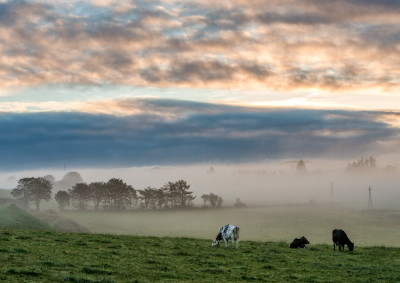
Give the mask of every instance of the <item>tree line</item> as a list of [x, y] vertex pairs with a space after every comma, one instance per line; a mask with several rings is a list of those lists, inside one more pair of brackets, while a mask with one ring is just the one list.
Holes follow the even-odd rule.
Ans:
[[377, 169], [377, 165], [376, 158], [372, 157], [366, 158], [364, 158], [364, 157], [356, 161], [354, 161], [348, 164], [346, 170], [346, 172], [367, 171], [370, 170], [375, 170]]
[[[83, 182], [77, 183], [67, 190], [59, 190], [54, 197], [61, 211], [68, 207], [73, 207], [82, 210], [86, 210], [90, 208], [96, 210], [101, 210], [120, 211], [130, 209], [166, 209], [189, 208], [194, 207], [193, 202], [196, 197], [190, 189], [190, 185], [186, 181], [182, 180], [167, 183], [160, 188], [155, 188], [149, 186], [141, 190], [136, 190], [132, 186], [125, 183], [122, 179], [113, 178], [106, 182], [93, 182], [88, 184]], [[40, 201], [48, 201], [51, 199], [54, 179], [47, 177], [39, 177], [23, 178], [18, 181], [18, 185], [10, 192], [19, 202], [23, 206], [28, 209], [31, 202], [35, 202], [36, 210], [40, 210]], [[222, 197], [212, 193], [201, 195], [205, 207], [209, 203], [212, 208], [221, 207], [223, 201]]]

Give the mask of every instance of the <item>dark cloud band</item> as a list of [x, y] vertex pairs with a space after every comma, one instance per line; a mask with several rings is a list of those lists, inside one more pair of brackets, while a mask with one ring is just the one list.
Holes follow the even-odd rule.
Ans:
[[294, 109], [278, 109], [274, 110], [216, 105], [170, 100], [131, 100], [121, 102], [125, 107], [140, 106], [143, 114], [122, 117], [76, 113], [54, 113], [4, 114], [0, 115], [1, 170], [43, 167], [61, 166], [66, 163], [76, 166], [94, 166], [98, 167], [117, 166], [135, 166], [161, 164], [190, 164], [208, 162], [246, 162], [285, 158], [344, 158], [357, 157], [363, 154], [382, 153], [398, 151], [398, 140], [400, 129], [382, 121], [385, 115], [400, 115], [399, 113]]

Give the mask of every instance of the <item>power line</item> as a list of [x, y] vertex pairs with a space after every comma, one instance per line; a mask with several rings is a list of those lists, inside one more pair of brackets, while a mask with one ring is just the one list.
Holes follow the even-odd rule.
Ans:
[[372, 209], [372, 202], [371, 189], [372, 191], [371, 187], [370, 185], [368, 190], [369, 192], [368, 208], [368, 209]]

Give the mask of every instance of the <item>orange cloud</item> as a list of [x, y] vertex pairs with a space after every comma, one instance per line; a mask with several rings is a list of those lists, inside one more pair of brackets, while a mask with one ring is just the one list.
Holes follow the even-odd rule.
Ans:
[[[1, 41], [0, 46], [0, 84], [3, 88], [39, 85], [53, 83], [80, 84], [113, 84], [139, 86], [262, 89], [274, 91], [290, 91], [298, 89], [317, 89], [324, 91], [366, 90], [372, 87], [378, 88], [383, 92], [396, 92], [399, 87], [399, 39], [400, 29], [397, 24], [400, 19], [400, 9], [388, 2], [354, 0], [350, 1], [270, 1], [268, 6], [264, 1], [225, 1], [211, 6], [205, 1], [187, 1], [184, 6], [179, 2], [156, 1], [151, 3], [137, 1], [134, 6], [125, 4], [117, 8], [116, 1], [101, 0], [88, 2], [64, 2], [35, 4], [23, 2], [1, 4], [5, 17], [0, 22]], [[83, 12], [76, 12], [79, 5], [84, 5]]]

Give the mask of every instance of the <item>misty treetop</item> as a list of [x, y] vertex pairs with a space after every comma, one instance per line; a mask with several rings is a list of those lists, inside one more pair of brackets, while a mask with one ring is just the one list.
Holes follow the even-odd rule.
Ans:
[[[100, 209], [118, 211], [135, 208], [149, 209], [186, 208], [193, 206], [193, 201], [196, 197], [192, 195], [194, 193], [189, 190], [190, 186], [186, 181], [182, 180], [174, 182], [169, 182], [159, 189], [151, 187], [147, 187], [141, 190], [135, 190], [132, 186], [128, 185], [120, 179], [113, 178], [106, 182], [94, 182], [89, 184], [79, 183], [73, 186], [67, 193], [70, 197], [72, 206], [80, 210], [84, 210], [91, 206], [96, 210]], [[64, 209], [66, 201], [60, 199], [59, 203], [60, 209]]]
[[34, 178], [36, 177], [31, 177], [29, 178], [23, 178], [18, 181], [18, 186], [11, 191], [12, 195], [20, 200], [20, 204], [25, 208], [29, 208], [29, 202], [34, 201], [36, 205], [36, 210], [40, 211], [40, 204], [41, 200], [49, 201], [51, 199], [51, 195], [52, 185], [50, 181], [43, 177]]
[[[93, 182], [88, 184], [84, 182], [78, 172], [70, 172], [60, 181], [55, 181], [54, 177], [50, 175], [37, 178], [33, 177], [20, 179], [16, 188], [13, 189], [11, 193], [24, 208], [29, 209], [30, 202], [35, 202], [37, 211], [40, 207], [41, 200], [50, 201], [53, 188], [56, 192], [54, 198], [58, 204], [61, 211], [70, 206], [80, 210], [85, 210], [89, 209], [100, 210], [120, 211], [130, 209], [169, 209], [190, 208], [194, 206], [193, 202], [196, 198], [190, 190], [190, 185], [184, 180], [180, 180], [173, 182], [168, 182], [160, 188], [149, 187], [139, 190], [127, 184], [123, 180], [116, 178], [112, 178], [106, 182]], [[209, 202], [211, 207], [221, 207], [223, 200], [221, 196], [210, 193], [205, 201], [203, 194], [204, 206]]]
[[55, 196], [55, 199], [59, 205], [60, 210], [64, 210], [65, 207], [70, 206], [70, 195], [65, 191], [58, 191]]
[[222, 197], [212, 193], [208, 194], [203, 194], [201, 197], [204, 203], [204, 207], [206, 207], [208, 202], [209, 204], [210, 202], [211, 207], [215, 208], [216, 207], [221, 207], [223, 202], [223, 198]]
[[354, 161], [348, 164], [346, 170], [348, 172], [358, 172], [362, 171], [375, 170], [377, 169], [377, 165], [376, 158], [372, 157], [366, 158], [364, 158], [364, 157], [356, 161]]

